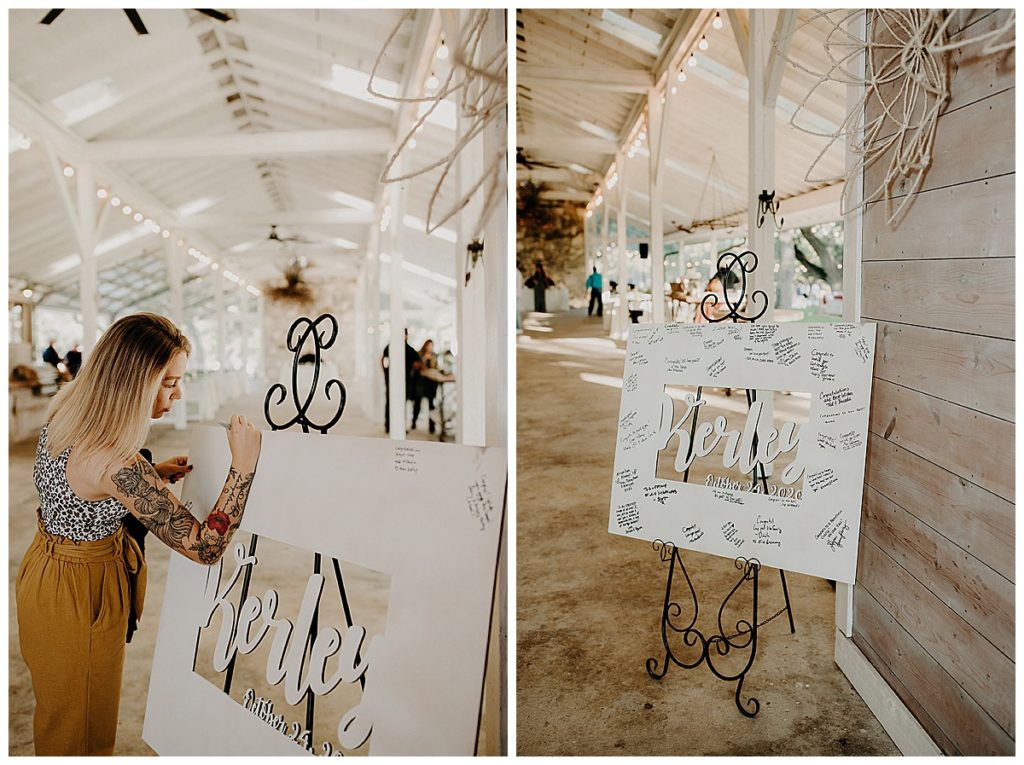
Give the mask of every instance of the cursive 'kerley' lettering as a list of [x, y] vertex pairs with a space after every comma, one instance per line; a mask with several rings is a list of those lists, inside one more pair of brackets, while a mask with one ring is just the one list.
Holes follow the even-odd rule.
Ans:
[[[795, 423], [785, 423], [780, 430], [773, 427], [759, 434], [758, 429], [763, 410], [763, 402], [757, 401], [751, 405], [742, 433], [737, 430], [727, 430], [727, 419], [720, 415], [712, 422], [708, 420], [697, 425], [691, 444], [689, 419], [697, 417], [698, 409], [707, 402], [703, 399], [697, 400], [691, 393], [684, 396], [684, 413], [678, 421], [673, 422], [674, 410], [672, 398], [666, 392], [662, 404], [659, 431], [659, 451], [668, 448], [673, 437], [678, 437], [678, 450], [674, 464], [675, 471], [684, 473], [696, 458], [706, 456], [714, 452], [720, 442], [725, 441], [723, 465], [727, 470], [737, 464], [743, 473], [750, 473], [756, 463], [769, 464], [780, 455], [799, 447], [800, 436]], [[792, 484], [800, 478], [804, 469], [798, 453], [782, 473], [782, 482]], [[757, 435], [757, 449], [753, 447]]]
[[[285, 700], [291, 705], [299, 704], [309, 688], [317, 695], [325, 695], [340, 684], [357, 682], [368, 670], [381, 636], [376, 636], [366, 652], [360, 653], [366, 634], [365, 628], [356, 624], [348, 628], [343, 636], [335, 627], [323, 626], [317, 632], [309, 656], [308, 665], [304, 663], [306, 639], [324, 587], [324, 577], [318, 573], [309, 576], [295, 623], [277, 616], [279, 594], [270, 588], [262, 596], [250, 595], [241, 606], [236, 617], [234, 604], [227, 599], [245, 566], [256, 566], [256, 558], [246, 555], [242, 543], [233, 549], [235, 569], [223, 589], [220, 585], [223, 561], [211, 568], [204, 596], [204, 609], [200, 622], [201, 628], [209, 628], [215, 613], [221, 612], [221, 625], [213, 655], [213, 668], [219, 672], [224, 671], [236, 654], [246, 655], [255, 650], [269, 634], [273, 633], [266, 669], [266, 681], [272, 686], [284, 682]], [[338, 723], [338, 742], [346, 749], [356, 749], [369, 737], [373, 724], [357, 704]], [[339, 663], [335, 672], [327, 677], [327, 660], [339, 653]]]

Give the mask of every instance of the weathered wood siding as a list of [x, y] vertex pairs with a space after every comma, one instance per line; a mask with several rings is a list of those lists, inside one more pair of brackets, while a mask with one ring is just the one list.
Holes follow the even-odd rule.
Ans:
[[[857, 585], [854, 592], [854, 640], [946, 754], [1012, 754], [1015, 746], [1014, 553], [1015, 508], [1014, 401], [1014, 139], [1015, 53], [983, 56], [977, 43], [952, 51], [952, 99], [938, 123], [932, 164], [907, 215], [893, 227], [886, 224], [885, 201], [869, 204], [864, 213], [861, 309], [863, 320], [878, 322], [873, 395]], [[1004, 22], [1008, 11], [956, 11], [954, 39], [964, 40]], [[885, 156], [864, 174], [866, 190], [880, 184], [888, 162]]]

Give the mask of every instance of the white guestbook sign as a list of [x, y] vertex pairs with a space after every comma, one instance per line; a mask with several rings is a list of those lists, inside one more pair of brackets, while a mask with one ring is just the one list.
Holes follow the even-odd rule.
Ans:
[[[661, 539], [681, 547], [733, 558], [758, 559], [761, 564], [853, 583], [855, 577], [866, 449], [875, 329], [874, 324], [724, 323], [633, 326], [627, 346], [617, 437], [609, 526], [610, 532], [650, 541]], [[745, 389], [756, 390], [756, 402], [749, 406]]]
[[[161, 755], [279, 755], [367, 753], [377, 755], [470, 755], [475, 750], [493, 595], [504, 509], [507, 468], [505, 449], [288, 432], [264, 432], [260, 458], [240, 530], [259, 535], [255, 555], [249, 556], [248, 535], [240, 532], [220, 563], [210, 568], [172, 555], [160, 622], [143, 737]], [[189, 456], [195, 467], [183, 490], [197, 517], [205, 517], [221, 490], [231, 460], [223, 428], [196, 427]], [[307, 697], [313, 696], [314, 725], [306, 725]], [[323, 554], [320, 574], [313, 572], [313, 552]], [[230, 693], [223, 691], [227, 675], [232, 674]], [[311, 649], [306, 639], [315, 621]]]

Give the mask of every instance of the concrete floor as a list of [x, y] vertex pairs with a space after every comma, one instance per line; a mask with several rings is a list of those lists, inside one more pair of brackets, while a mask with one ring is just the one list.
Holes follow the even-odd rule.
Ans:
[[[787, 576], [797, 631], [792, 636], [783, 616], [759, 630], [757, 659], [744, 687], [744, 698], [755, 696], [763, 705], [756, 719], [743, 718], [734, 705], [735, 685], [715, 679], [705, 665], [692, 671], [673, 666], [661, 681], [651, 679], [644, 668], [648, 657], [665, 658], [659, 631], [667, 567], [648, 543], [611, 535], [607, 529], [624, 345], [608, 339], [598, 320], [577, 309], [568, 313], [527, 315], [517, 351], [517, 684], [517, 752], [522, 755], [898, 755], [897, 749], [833, 661], [835, 594], [827, 581], [794, 573]], [[714, 620], [722, 598], [739, 578], [731, 560], [685, 551], [684, 558], [701, 602], [700, 626]], [[777, 570], [765, 568], [760, 581], [761, 615], [774, 613], [783, 603]]]
[[[38, 498], [32, 478], [36, 441], [31, 439], [12, 446], [9, 453], [9, 675], [10, 700], [9, 723], [9, 755], [33, 755], [32, 718], [35, 705], [29, 673], [20, 653], [14, 588], [18, 567], [35, 533]], [[148, 580], [144, 614], [137, 632], [127, 647], [115, 754], [120, 755], [154, 755], [153, 750], [141, 739], [152, 659], [171, 551], [149, 534], [146, 549]], [[373, 625], [383, 625], [386, 614], [386, 598], [372, 587], [357, 586], [364, 579], [370, 584], [381, 576], [365, 570], [351, 571], [346, 567], [346, 580], [357, 585], [349, 589], [353, 612], [372, 633]], [[148, 443], [157, 462], [189, 451], [190, 432], [160, 425], [153, 428]], [[275, 580], [283, 602], [296, 602], [301, 598], [310, 564], [307, 555], [290, 559], [294, 575], [282, 575]], [[352, 406], [331, 433], [370, 437], [384, 437], [383, 423], [363, 417]], [[261, 394], [238, 399], [221, 407], [215, 420], [226, 420], [233, 414], [243, 414], [260, 427], [265, 427]], [[274, 704], [279, 713], [284, 712], [290, 720], [300, 720], [304, 714], [299, 707], [290, 708], [281, 702]], [[408, 432], [409, 440], [424, 440], [428, 438], [422, 415], [419, 430]], [[327, 698], [347, 709], [356, 701], [339, 693]], [[255, 673], [255, 661], [245, 668], [240, 667], [240, 684], [244, 689], [245, 672]], [[315, 741], [325, 740], [330, 731], [318, 723]], [[310, 411], [310, 419], [325, 422], [323, 413]], [[317, 716], [322, 720], [338, 716], [327, 713]], [[365, 753], [366, 745], [354, 753]]]

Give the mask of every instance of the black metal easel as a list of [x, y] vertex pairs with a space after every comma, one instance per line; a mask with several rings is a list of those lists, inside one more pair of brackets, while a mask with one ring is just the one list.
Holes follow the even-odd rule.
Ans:
[[[785, 601], [784, 607], [763, 621], [758, 621], [758, 580], [761, 564], [757, 559], [735, 558], [735, 566], [743, 572], [741, 578], [725, 597], [719, 609], [717, 622], [718, 632], [707, 637], [695, 627], [699, 609], [697, 595], [678, 549], [673, 543], [656, 540], [652, 546], [669, 565], [664, 603], [661, 619], [661, 633], [665, 654], [660, 672], [657, 658], [649, 658], [646, 663], [647, 673], [656, 680], [662, 679], [672, 663], [685, 669], [693, 669], [706, 662], [715, 677], [727, 681], [736, 681], [735, 702], [740, 712], [747, 717], [755, 717], [760, 709], [760, 702], [753, 697], [741, 703], [742, 686], [756, 656], [758, 628], [784, 613], [788, 614], [791, 633], [796, 633], [784, 570], [779, 570]], [[760, 311], [753, 315], [740, 314], [747, 296], [747, 275], [755, 270], [758, 262], [756, 254], [748, 250], [741, 253], [725, 252], [717, 260], [718, 274], [728, 312], [715, 319], [707, 313], [708, 306], [714, 307], [718, 302], [718, 296], [712, 292], [701, 300], [700, 311], [706, 321], [715, 323], [730, 319], [735, 323], [744, 321], [752, 323], [765, 314], [769, 299], [763, 289], [752, 292], [750, 297], [764, 301]], [[750, 620], [738, 619], [732, 633], [728, 635], [723, 620], [726, 606], [745, 582], [752, 582], [752, 614]], [[677, 566], [684, 578], [692, 601], [693, 616], [685, 627], [673, 622], [683, 614], [682, 606], [672, 599], [673, 574]], [[734, 674], [727, 673], [715, 666], [713, 656], [726, 656], [733, 650], [749, 648], [749, 659], [740, 671]], [[689, 648], [700, 645], [700, 653], [693, 661], [687, 661], [677, 656], [670, 643], [670, 632], [681, 636], [683, 645]], [[755, 460], [751, 485], [756, 487], [758, 480], [767, 496], [768, 490], [765, 466]], [[734, 304], [729, 297], [728, 282], [730, 276], [740, 281], [740, 295]], [[687, 457], [688, 465], [697, 426], [698, 413], [694, 412]], [[748, 408], [756, 401], [756, 390], [746, 389]], [[752, 447], [756, 456], [757, 437], [755, 433]], [[683, 477], [684, 482], [688, 481], [689, 470], [688, 466]], [[701, 398], [702, 386], [697, 389], [696, 400]]]
[[[280, 381], [269, 388], [264, 401], [264, 416], [273, 431], [284, 430], [299, 424], [304, 433], [309, 433], [311, 428], [325, 434], [341, 419], [346, 403], [346, 390], [341, 380], [329, 379], [323, 389], [329, 401], [333, 384], [338, 394], [338, 409], [328, 422], [319, 425], [308, 419], [307, 412], [317, 391], [321, 364], [321, 351], [332, 346], [338, 334], [338, 322], [332, 314], [323, 314], [315, 320], [300, 316], [291, 326], [287, 335], [287, 347], [294, 355], [292, 368], [291, 395], [297, 413], [287, 422], [276, 424], [271, 415], [272, 398], [276, 392], [279, 396], [272, 406], [282, 405], [289, 391]], [[308, 339], [313, 341], [313, 374], [311, 383], [301, 402], [298, 390], [298, 368], [309, 353], [303, 354], [303, 349]], [[338, 587], [347, 627], [351, 628], [354, 624], [339, 561], [332, 558], [334, 575]], [[306, 748], [312, 750], [315, 697], [311, 688], [306, 693]], [[247, 597], [253, 567], [245, 568], [238, 609]], [[314, 613], [305, 649], [310, 651], [318, 628], [319, 605]], [[224, 693], [230, 693], [235, 661], [234, 655], [226, 670]], [[321, 574], [322, 555], [314, 553], [314, 574]], [[248, 553], [251, 558], [255, 555], [259, 535], [253, 534]], [[360, 686], [365, 690], [365, 676], [359, 675]], [[329, 330], [319, 328], [325, 322], [330, 324]]]

